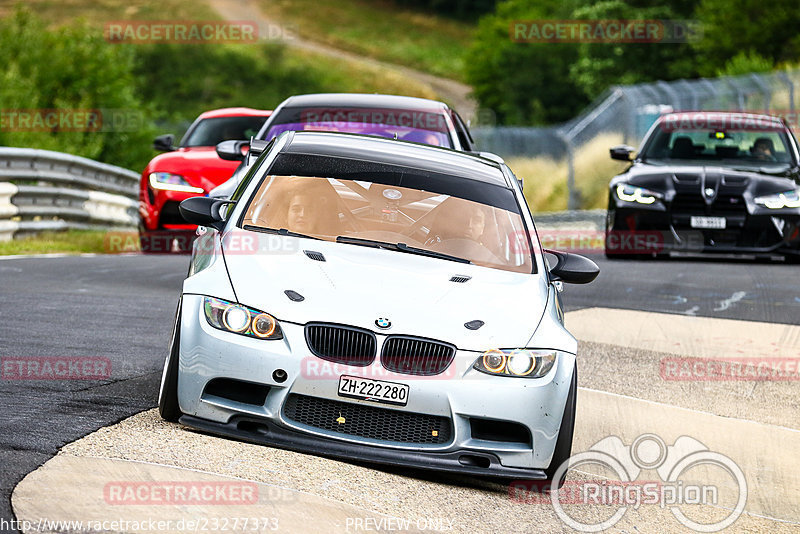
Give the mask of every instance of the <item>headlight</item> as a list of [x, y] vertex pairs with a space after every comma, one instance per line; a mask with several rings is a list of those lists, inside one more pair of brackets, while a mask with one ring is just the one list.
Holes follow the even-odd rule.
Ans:
[[800, 189], [796, 189], [780, 193], [756, 197], [754, 200], [756, 204], [764, 206], [770, 209], [795, 208], [800, 207]]
[[643, 204], [652, 204], [657, 199], [663, 198], [662, 194], [640, 187], [624, 183], [621, 184], [617, 185], [616, 191], [618, 198], [624, 201], [631, 202], [635, 202]]
[[237, 304], [210, 297], [204, 297], [204, 313], [209, 324], [218, 329], [260, 339], [283, 339], [282, 332], [275, 318], [268, 314]]
[[165, 172], [157, 172], [149, 174], [149, 183], [152, 188], [156, 189], [183, 192], [198, 193], [205, 193], [202, 188], [190, 185], [182, 176], [176, 174]]
[[557, 351], [545, 349], [493, 349], [482, 354], [476, 361], [473, 366], [476, 370], [489, 374], [508, 376], [515, 376], [529, 378], [538, 378], [547, 374], [552, 368], [556, 359]]

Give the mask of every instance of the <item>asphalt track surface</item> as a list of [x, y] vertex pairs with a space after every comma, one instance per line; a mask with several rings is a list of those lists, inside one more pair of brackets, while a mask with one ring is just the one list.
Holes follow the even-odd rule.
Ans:
[[[187, 270], [188, 256], [113, 256], [1, 259], [0, 269], [0, 357], [50, 357], [59, 356], [109, 358], [112, 376], [105, 381], [66, 381], [0, 380], [0, 404], [3, 409], [0, 431], [0, 520], [12, 519], [10, 495], [17, 482], [56, 453], [60, 447], [98, 429], [155, 406], [159, 380], [181, 283]], [[593, 256], [601, 268], [601, 276], [590, 286], [566, 286], [563, 296], [567, 311], [596, 306], [787, 324], [800, 324], [800, 287], [797, 283], [798, 267], [776, 263], [713, 260], [609, 261]], [[4, 533], [12, 530], [0, 521]]]

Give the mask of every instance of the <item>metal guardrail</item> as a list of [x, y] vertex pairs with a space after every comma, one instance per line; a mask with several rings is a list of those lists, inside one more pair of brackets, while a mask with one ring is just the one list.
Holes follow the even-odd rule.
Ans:
[[581, 190], [576, 184], [574, 159], [576, 153], [585, 145], [603, 135], [612, 135], [620, 142], [636, 146], [661, 113], [669, 111], [747, 111], [784, 116], [797, 133], [800, 129], [800, 121], [796, 110], [800, 109], [800, 68], [789, 68], [782, 71], [705, 79], [664, 81], [624, 86], [613, 86], [602, 94], [578, 116], [563, 124], [543, 127], [512, 127], [474, 128], [472, 132], [479, 150], [493, 152], [505, 158], [518, 156], [534, 158], [542, 157], [565, 162], [567, 166], [568, 208], [575, 211], [581, 204]]
[[18, 235], [47, 230], [56, 231], [71, 229], [121, 229], [132, 228], [137, 225], [138, 193], [139, 175], [133, 171], [68, 154], [45, 150], [22, 148], [0, 147], [0, 240], [9, 240]]

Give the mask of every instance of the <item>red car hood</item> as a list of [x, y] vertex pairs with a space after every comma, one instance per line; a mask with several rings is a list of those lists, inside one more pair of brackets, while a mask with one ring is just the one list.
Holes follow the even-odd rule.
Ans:
[[151, 160], [148, 172], [169, 172], [183, 176], [193, 185], [199, 186], [208, 191], [221, 184], [231, 177], [239, 162], [223, 160], [219, 158], [214, 147], [192, 147], [188, 148], [181, 148], [175, 151], [161, 154]]

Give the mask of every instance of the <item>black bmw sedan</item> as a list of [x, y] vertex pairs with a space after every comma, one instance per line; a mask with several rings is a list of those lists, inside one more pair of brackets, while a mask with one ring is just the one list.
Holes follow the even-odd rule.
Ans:
[[667, 255], [672, 252], [709, 253], [741, 253], [759, 256], [783, 255], [789, 262], [800, 259], [800, 157], [797, 142], [784, 120], [776, 117], [738, 112], [678, 112], [662, 115], [646, 134], [638, 156], [630, 146], [611, 147], [611, 158], [631, 162], [630, 167], [610, 181], [606, 230], [606, 257], [625, 258]]

